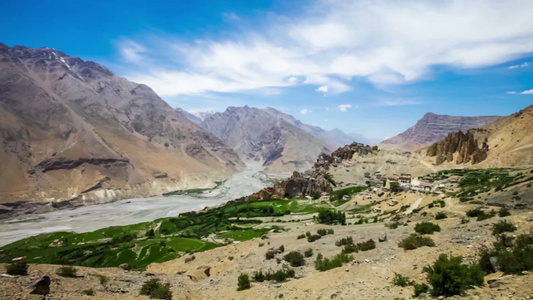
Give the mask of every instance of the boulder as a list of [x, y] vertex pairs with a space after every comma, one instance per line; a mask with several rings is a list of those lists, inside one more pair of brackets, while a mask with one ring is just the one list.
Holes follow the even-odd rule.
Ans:
[[32, 283], [31, 285], [32, 291], [31, 290], [30, 294], [44, 295], [48, 295], [50, 292], [50, 285], [51, 281], [49, 276], [44, 276], [40, 278], [39, 278]]

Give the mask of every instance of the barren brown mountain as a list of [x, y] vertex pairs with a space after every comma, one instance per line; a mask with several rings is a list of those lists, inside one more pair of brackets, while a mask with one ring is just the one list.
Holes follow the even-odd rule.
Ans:
[[495, 121], [481, 128], [473, 129], [464, 132], [458, 132], [450, 133], [445, 139], [432, 145], [425, 151], [427, 156], [431, 157], [435, 157], [435, 164], [449, 163], [462, 164], [468, 163], [473, 164], [480, 164], [476, 167], [523, 167], [533, 164], [533, 136], [531, 133], [533, 129], [533, 105], [507, 117], [502, 117]]
[[0, 43], [0, 200], [6, 202], [19, 200], [42, 201], [56, 201], [72, 199], [81, 202], [102, 202], [134, 195], [149, 195], [194, 186], [205, 186], [230, 175], [244, 166], [237, 154], [219, 139], [190, 121], [157, 96], [149, 87], [120, 78], [104, 67], [93, 62], [81, 60], [50, 48], [35, 49], [19, 46], [11, 48]]
[[426, 113], [416, 124], [408, 129], [404, 132], [398, 135], [380, 142], [378, 145], [380, 149], [393, 150], [412, 151], [426, 147], [445, 138], [449, 132], [464, 131], [474, 128], [479, 128], [499, 118], [498, 116], [465, 117], [461, 116], [438, 115], [433, 113]]

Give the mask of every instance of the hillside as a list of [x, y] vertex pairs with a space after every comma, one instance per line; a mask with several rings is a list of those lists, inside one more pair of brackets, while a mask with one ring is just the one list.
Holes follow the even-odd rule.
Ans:
[[156, 194], [189, 187], [207, 186], [240, 170], [244, 165], [235, 152], [226, 146], [221, 140], [190, 121], [180, 113], [175, 111], [148, 87], [119, 77], [101, 65], [69, 56], [59, 51], [49, 48], [34, 49], [21, 46], [9, 47], [0, 43], [0, 148], [0, 198], [2, 202], [23, 200], [56, 202], [63, 200], [71, 200], [81, 204], [110, 201], [118, 198]]
[[271, 108], [262, 109], [246, 107], [230, 107], [221, 113], [215, 113], [205, 118], [202, 124], [204, 128], [218, 137], [233, 148], [244, 161], [263, 165], [269, 173], [291, 172], [295, 170], [304, 170], [310, 168], [319, 153], [324, 152], [331, 152], [334, 147], [324, 140], [318, 138], [299, 127], [294, 119]]
[[398, 135], [380, 142], [378, 145], [380, 149], [391, 150], [412, 151], [426, 147], [445, 138], [449, 132], [463, 131], [484, 126], [498, 119], [498, 116], [491, 116], [469, 117], [458, 116], [440, 115], [432, 113], [426, 113], [416, 124]]
[[479, 129], [472, 129], [465, 132], [457, 132], [451, 133], [444, 139], [430, 146], [425, 152], [427, 156], [435, 159], [435, 163], [449, 165], [452, 163], [457, 164], [477, 164], [477, 167], [484, 167], [488, 168], [497, 167], [521, 167], [533, 165], [533, 136], [531, 133], [533, 129], [533, 105], [509, 116], [502, 117], [491, 123]]

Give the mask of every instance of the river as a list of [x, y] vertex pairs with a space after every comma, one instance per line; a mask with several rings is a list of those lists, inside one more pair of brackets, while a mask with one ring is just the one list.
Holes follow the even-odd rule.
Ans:
[[30, 215], [20, 218], [0, 221], [0, 247], [27, 237], [49, 232], [62, 231], [88, 232], [107, 227], [126, 225], [150, 221], [160, 218], [176, 216], [184, 212], [200, 210], [207, 206], [213, 206], [251, 194], [271, 184], [272, 180], [257, 168], [250, 168], [234, 175], [217, 188], [196, 196], [187, 195], [126, 199], [110, 203], [80, 207], [66, 210], [60, 210], [47, 213]]

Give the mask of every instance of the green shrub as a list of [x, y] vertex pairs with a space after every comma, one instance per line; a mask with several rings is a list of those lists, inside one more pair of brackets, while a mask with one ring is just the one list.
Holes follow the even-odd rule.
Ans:
[[483, 213], [482, 214], [477, 216], [477, 221], [480, 221], [488, 219], [494, 217], [496, 215], [496, 211], [493, 209], [492, 209], [489, 214]]
[[274, 258], [275, 256], [275, 252], [273, 251], [267, 251], [265, 255], [266, 260], [269, 260]]
[[323, 236], [327, 235], [327, 230], [325, 229], [318, 229], [317, 232], [317, 234], [321, 235], [319, 236]]
[[141, 288], [140, 295], [146, 295], [153, 299], [157, 299], [172, 300], [172, 293], [170, 290], [170, 284], [166, 283], [164, 284], [160, 283], [159, 279], [151, 279], [146, 281]]
[[468, 265], [462, 263], [462, 257], [455, 257], [451, 256], [449, 259], [446, 254], [441, 254], [436, 262], [431, 266], [425, 267], [424, 269], [428, 274], [428, 282], [432, 287], [431, 295], [436, 296], [450, 296], [463, 294], [465, 290], [473, 287], [474, 286], [482, 286], [484, 283], [484, 274], [479, 265], [478, 264]]
[[443, 212], [438, 212], [435, 217], [436, 220], [444, 219], [447, 218], [447, 214]]
[[278, 249], [279, 252], [283, 253], [285, 250], [284, 245], [281, 245]]
[[475, 208], [477, 209], [472, 209], [467, 211], [466, 214], [469, 217], [479, 217], [477, 216], [481, 215], [485, 213], [479, 208]]
[[335, 242], [335, 245], [339, 247], [341, 246], [353, 244], [353, 238], [351, 237], [346, 237], [348, 238], [343, 238]]
[[356, 244], [358, 250], [363, 251], [368, 251], [376, 248], [375, 244], [376, 245], [374, 240], [372, 239], [367, 240], [367, 241]]
[[295, 276], [295, 271], [285, 266], [282, 269], [275, 272], [270, 272], [264, 273], [260, 270], [259, 272], [255, 272], [253, 278], [254, 281], [258, 282], [269, 281], [282, 282], [286, 281], [287, 278], [294, 278]]
[[529, 234], [529, 235], [524, 234], [514, 238], [513, 238], [501, 233], [498, 237], [497, 241], [493, 243], [493, 249], [486, 249], [482, 251], [479, 263], [483, 270], [488, 273], [495, 272], [495, 271], [489, 259], [494, 256], [497, 261], [497, 266], [504, 274], [519, 274], [524, 271], [533, 271], [533, 235]]
[[238, 278], [238, 286], [237, 291], [240, 291], [248, 289], [251, 287], [250, 283], [250, 279], [248, 275], [248, 274], [241, 273]]
[[317, 256], [317, 260], [315, 262], [315, 269], [319, 271], [326, 271], [335, 268], [340, 267], [345, 263], [349, 262], [353, 260], [353, 256], [345, 253], [340, 253], [333, 257], [332, 259], [324, 258], [320, 254]]
[[12, 275], [27, 275], [28, 266], [26, 262], [24, 261], [18, 261], [7, 265], [6, 268], [6, 270], [7, 274]]
[[392, 283], [397, 286], [404, 287], [415, 284], [414, 283], [413, 281], [412, 281], [407, 277], [395, 272], [395, 273]]
[[310, 237], [311, 236], [311, 232], [309, 231], [307, 231], [305, 235], [308, 237]]
[[313, 250], [310, 248], [304, 252], [304, 256], [307, 258], [312, 256], [313, 254]]
[[312, 236], [308, 236], [307, 240], [309, 241], [307, 242], [313, 242], [321, 238], [321, 235], [310, 235]]
[[396, 221], [389, 223], [385, 225], [387, 227], [391, 229], [397, 229], [401, 224], [400, 222]]
[[462, 217], [461, 220], [461, 224], [465, 224], [470, 222], [470, 220], [468, 218], [464, 217]]
[[145, 234], [146, 237], [151, 238], [149, 237], [154, 237], [155, 235], [154, 229], [149, 229], [151, 230], [147, 230]]
[[505, 217], [511, 215], [510, 211], [506, 208], [501, 208], [503, 209], [500, 209], [499, 213], [499, 217]]
[[303, 255], [300, 253], [296, 251], [292, 251], [290, 252], [284, 256], [284, 260], [288, 262], [289, 262], [292, 267], [297, 267], [302, 266], [305, 264], [305, 260]]
[[306, 235], [305, 234], [301, 234], [297, 236], [297, 239], [302, 239], [306, 237]]
[[57, 275], [64, 277], [70, 277], [72, 278], [77, 277], [77, 271], [74, 267], [70, 266], [62, 266], [56, 271]]
[[83, 289], [82, 294], [90, 296], [94, 296], [95, 294], [94, 290], [92, 289], [86, 289], [88, 290], [84, 290]]
[[332, 229], [327, 229], [327, 234], [332, 234], [330, 235], [334, 234], [334, 230]]
[[318, 217], [317, 219], [318, 223], [325, 224], [340, 224], [345, 225], [346, 223], [346, 216], [344, 212], [324, 209], [319, 211]]
[[233, 256], [229, 256], [228, 259], [229, 260], [231, 261], [235, 259], [234, 258]]
[[428, 293], [429, 291], [429, 287], [428, 285], [424, 283], [425, 284], [415, 284], [414, 287], [414, 297], [418, 297], [420, 294], [424, 293]]
[[513, 232], [517, 230], [517, 227], [512, 224], [513, 223], [506, 221], [508, 220], [503, 220], [493, 225], [493, 233], [494, 235], [499, 234], [506, 232]]
[[417, 223], [414, 228], [417, 233], [424, 234], [433, 234], [434, 231], [440, 232], [441, 229], [439, 225], [431, 222], [420, 222], [422, 223]]
[[424, 246], [432, 247], [436, 245], [435, 244], [434, 242], [431, 238], [422, 236], [415, 234], [411, 234], [410, 236], [401, 241], [398, 245], [400, 247], [406, 250], [411, 250]]

